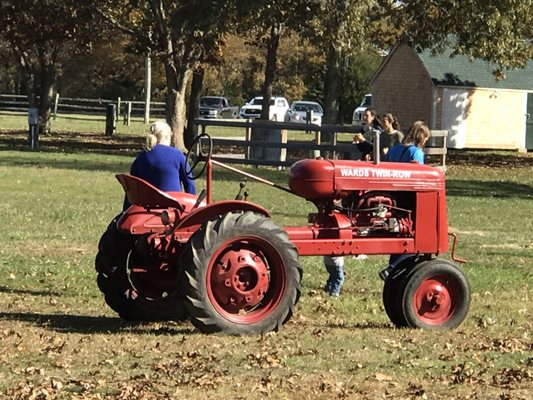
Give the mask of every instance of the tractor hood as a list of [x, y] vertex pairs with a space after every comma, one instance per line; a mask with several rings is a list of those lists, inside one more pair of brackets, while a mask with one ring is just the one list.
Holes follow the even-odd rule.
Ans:
[[370, 190], [403, 191], [432, 191], [445, 190], [445, 180], [442, 172], [432, 167], [415, 163], [406, 163], [384, 162], [377, 165], [373, 163], [364, 161], [312, 159], [305, 159], [297, 162], [291, 166], [289, 173], [289, 187], [296, 194], [308, 200], [316, 200], [347, 197], [352, 191], [359, 190], [366, 191]]

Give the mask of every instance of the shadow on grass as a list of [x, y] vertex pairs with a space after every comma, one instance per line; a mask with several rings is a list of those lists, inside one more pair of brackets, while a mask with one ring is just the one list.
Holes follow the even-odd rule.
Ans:
[[492, 181], [458, 180], [449, 179], [446, 183], [447, 192], [448, 196], [465, 196], [474, 197], [478, 196], [487, 197], [515, 198], [528, 199], [533, 199], [533, 186], [524, 184], [510, 182]]
[[395, 329], [391, 323], [384, 323], [378, 322], [369, 321], [365, 322], [352, 324], [340, 323], [341, 324], [333, 323], [327, 323], [325, 326], [326, 328], [335, 329], [362, 330], [375, 329], [386, 330]]
[[21, 294], [37, 296], [53, 296], [57, 297], [61, 296], [61, 293], [57, 292], [43, 291], [36, 291], [25, 289], [14, 289], [3, 286], [0, 286], [0, 293], [17, 294]]
[[0, 319], [14, 321], [31, 323], [39, 327], [50, 329], [60, 332], [67, 333], [79, 333], [90, 334], [101, 333], [105, 334], [128, 333], [140, 334], [163, 335], [190, 334], [199, 333], [192, 326], [188, 327], [182, 326], [185, 322], [175, 326], [162, 326], [154, 327], [154, 323], [134, 323], [125, 321], [119, 318], [100, 317], [77, 315], [53, 314], [25, 313], [16, 313], [0, 312]]

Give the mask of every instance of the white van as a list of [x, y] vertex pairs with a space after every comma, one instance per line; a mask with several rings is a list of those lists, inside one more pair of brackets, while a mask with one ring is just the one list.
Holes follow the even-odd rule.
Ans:
[[362, 124], [362, 120], [363, 114], [366, 109], [371, 106], [371, 102], [372, 96], [371, 94], [366, 94], [364, 99], [363, 99], [358, 107], [354, 110], [352, 120], [352, 125], [358, 125]]

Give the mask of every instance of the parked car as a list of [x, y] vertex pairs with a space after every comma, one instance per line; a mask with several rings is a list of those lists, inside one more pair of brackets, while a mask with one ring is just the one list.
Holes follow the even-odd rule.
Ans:
[[200, 98], [200, 103], [199, 114], [200, 118], [237, 118], [239, 109], [237, 106], [234, 107], [230, 107], [227, 98], [219, 96], [204, 96]]
[[[270, 102], [269, 113], [269, 120], [276, 121], [284, 121], [285, 116], [289, 108], [289, 104], [286, 98], [282, 97], [272, 97]], [[239, 114], [241, 118], [248, 118], [255, 119], [260, 117], [262, 108], [262, 103], [263, 97], [259, 96], [260, 97], [255, 97], [249, 102], [244, 105], [240, 110]]]
[[359, 125], [363, 123], [362, 117], [364, 112], [367, 108], [371, 106], [372, 95], [370, 94], [366, 94], [364, 99], [361, 102], [358, 107], [354, 110], [352, 120], [352, 124], [355, 125]]
[[292, 103], [290, 108], [287, 113], [287, 120], [290, 122], [304, 123], [308, 123], [307, 118], [307, 112], [312, 110], [312, 119], [311, 123], [321, 125], [323, 115], [323, 111], [322, 107], [319, 103], [311, 101], [296, 101]]

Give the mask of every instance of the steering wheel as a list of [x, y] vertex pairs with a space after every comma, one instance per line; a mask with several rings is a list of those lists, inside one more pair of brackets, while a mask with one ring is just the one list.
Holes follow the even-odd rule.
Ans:
[[[199, 178], [203, 173], [207, 167], [208, 161], [212, 155], [213, 145], [212, 138], [206, 133], [202, 133], [196, 137], [192, 143], [188, 152], [186, 158], [185, 172], [189, 175], [191, 179], [195, 180]], [[203, 153], [201, 143], [202, 138], [207, 138], [208, 140], [207, 153]], [[193, 170], [202, 162], [204, 162], [203, 166], [200, 167], [199, 172], [193, 175]], [[198, 145], [198, 154], [196, 154], [193, 149]]]

